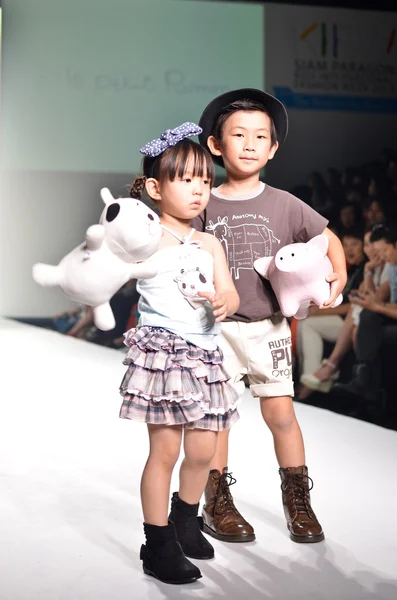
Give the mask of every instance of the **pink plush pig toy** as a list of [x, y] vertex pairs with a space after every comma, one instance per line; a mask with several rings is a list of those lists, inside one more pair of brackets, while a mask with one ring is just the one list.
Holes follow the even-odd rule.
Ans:
[[[328, 299], [330, 294], [330, 285], [325, 278], [333, 272], [332, 265], [327, 255], [328, 247], [328, 238], [324, 235], [318, 235], [306, 243], [295, 243], [281, 248], [274, 257], [266, 257], [258, 259], [254, 263], [255, 270], [269, 281], [277, 298], [283, 316], [303, 319], [307, 317], [310, 304], [314, 302], [319, 306], [323, 305]], [[333, 306], [342, 304], [343, 296], [339, 294]]]

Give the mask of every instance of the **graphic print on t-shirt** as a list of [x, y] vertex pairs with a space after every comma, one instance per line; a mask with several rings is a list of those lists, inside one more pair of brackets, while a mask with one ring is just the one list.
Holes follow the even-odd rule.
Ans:
[[240, 269], [253, 269], [254, 260], [266, 256], [272, 256], [277, 252], [273, 250], [273, 244], [280, 244], [280, 239], [276, 238], [272, 230], [265, 225], [256, 223], [250, 224], [246, 223], [233, 226], [228, 225], [228, 216], [222, 218], [218, 216], [218, 222], [209, 221], [206, 230], [212, 232], [222, 244], [225, 250], [231, 275], [236, 279], [239, 279], [239, 273]]
[[214, 290], [213, 284], [207, 275], [197, 266], [195, 266], [190, 263], [181, 268], [179, 274], [174, 279], [178, 286], [179, 290], [192, 307], [196, 309], [204, 303], [206, 299], [198, 296], [198, 292], [209, 291], [213, 292]]

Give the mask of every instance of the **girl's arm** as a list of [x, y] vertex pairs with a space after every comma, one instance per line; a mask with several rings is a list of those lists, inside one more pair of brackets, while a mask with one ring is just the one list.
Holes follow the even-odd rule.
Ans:
[[375, 294], [375, 298], [377, 302], [381, 303], [385, 303], [389, 300], [390, 296], [390, 286], [389, 281], [385, 281], [378, 289]]
[[236, 312], [240, 304], [240, 299], [235, 287], [231, 276], [229, 270], [225, 254], [222, 246], [218, 239], [211, 235], [209, 237], [211, 241], [211, 250], [214, 262], [214, 279], [215, 295], [207, 292], [199, 292], [199, 296], [205, 297], [211, 302], [216, 320], [216, 322], [220, 322], [230, 315]]
[[347, 281], [346, 260], [342, 244], [337, 236], [330, 230], [327, 227], [322, 233], [327, 236], [329, 244], [328, 245], [328, 252], [327, 254], [333, 266], [333, 273], [326, 279], [331, 284], [331, 291], [329, 299], [324, 304], [324, 308], [330, 307], [344, 288]]
[[369, 262], [365, 264], [364, 273], [364, 278], [359, 290], [361, 294], [371, 293], [375, 293], [376, 289], [373, 279], [373, 272], [376, 267], [373, 263]]

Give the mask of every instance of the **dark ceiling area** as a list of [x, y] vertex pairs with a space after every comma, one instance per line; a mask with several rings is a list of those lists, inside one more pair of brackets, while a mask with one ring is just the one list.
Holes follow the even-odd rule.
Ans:
[[310, 6], [317, 6], [333, 8], [346, 8], [360, 10], [389, 11], [397, 12], [397, 0], [335, 0], [306, 0], [302, 1], [296, 0], [276, 0], [273, 2], [267, 2], [263, 0], [222, 0], [225, 1], [232, 2], [266, 4], [282, 4]]

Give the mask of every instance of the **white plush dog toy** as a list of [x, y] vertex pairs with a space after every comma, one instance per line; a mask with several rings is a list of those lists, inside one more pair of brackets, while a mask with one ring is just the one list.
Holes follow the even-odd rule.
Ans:
[[142, 262], [147, 259], [158, 249], [162, 234], [162, 230], [159, 217], [144, 203], [134, 198], [124, 198], [114, 199], [108, 188], [103, 188], [100, 194], [106, 206], [100, 218], [100, 224], [93, 225], [87, 229], [85, 242], [66, 255], [57, 266], [38, 263], [33, 266], [33, 279], [42, 286], [58, 286], [71, 300], [94, 307], [94, 321], [97, 327], [106, 331], [114, 328], [115, 320], [109, 302], [113, 295], [128, 281], [135, 278], [150, 278], [158, 274], [155, 268]]

